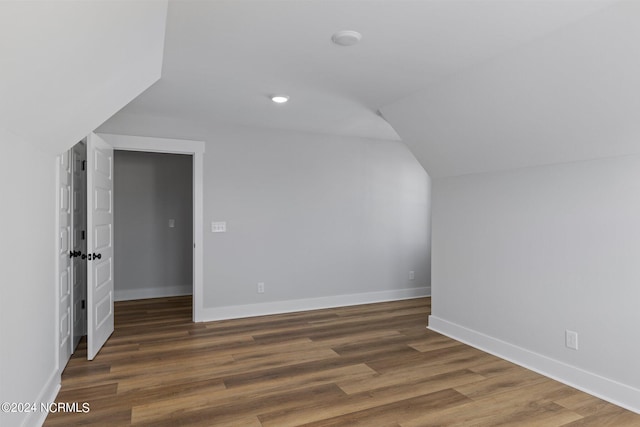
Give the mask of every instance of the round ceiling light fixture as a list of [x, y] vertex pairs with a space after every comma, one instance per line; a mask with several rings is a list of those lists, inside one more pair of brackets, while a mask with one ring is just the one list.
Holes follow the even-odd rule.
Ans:
[[351, 46], [356, 44], [362, 39], [362, 34], [358, 32], [350, 30], [344, 30], [336, 32], [332, 36], [332, 42], [338, 45], [343, 46]]
[[281, 104], [285, 103], [289, 100], [289, 96], [285, 95], [275, 95], [271, 97], [271, 100], [275, 103]]

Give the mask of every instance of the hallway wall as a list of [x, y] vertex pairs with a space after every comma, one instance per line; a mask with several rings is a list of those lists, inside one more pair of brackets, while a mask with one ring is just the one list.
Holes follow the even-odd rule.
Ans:
[[[192, 294], [193, 253], [192, 157], [187, 155], [123, 151], [116, 150], [114, 157], [114, 256], [115, 300], [123, 300]], [[174, 222], [171, 228], [170, 219]]]

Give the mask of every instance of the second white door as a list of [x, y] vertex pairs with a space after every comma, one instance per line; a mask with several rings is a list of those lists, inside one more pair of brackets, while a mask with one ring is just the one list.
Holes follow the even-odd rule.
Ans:
[[88, 349], [87, 358], [92, 361], [114, 330], [114, 285], [113, 246], [113, 148], [98, 136], [92, 133], [87, 138], [87, 289], [87, 313], [88, 317], [87, 344]]

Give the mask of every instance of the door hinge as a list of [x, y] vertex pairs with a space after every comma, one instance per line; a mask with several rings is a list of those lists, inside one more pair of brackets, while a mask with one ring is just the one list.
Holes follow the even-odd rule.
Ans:
[[85, 300], [82, 300], [81, 303], [81, 309], [85, 309]]
[[86, 160], [83, 160], [82, 163], [82, 171], [85, 171], [86, 169]]

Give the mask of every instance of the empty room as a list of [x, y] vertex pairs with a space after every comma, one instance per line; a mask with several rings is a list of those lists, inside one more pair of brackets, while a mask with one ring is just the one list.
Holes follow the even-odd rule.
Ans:
[[629, 0], [123, 0], [69, 1], [0, 1], [0, 133], [4, 232], [0, 300], [0, 426], [404, 426], [640, 426], [640, 309], [640, 221], [640, 3]]

